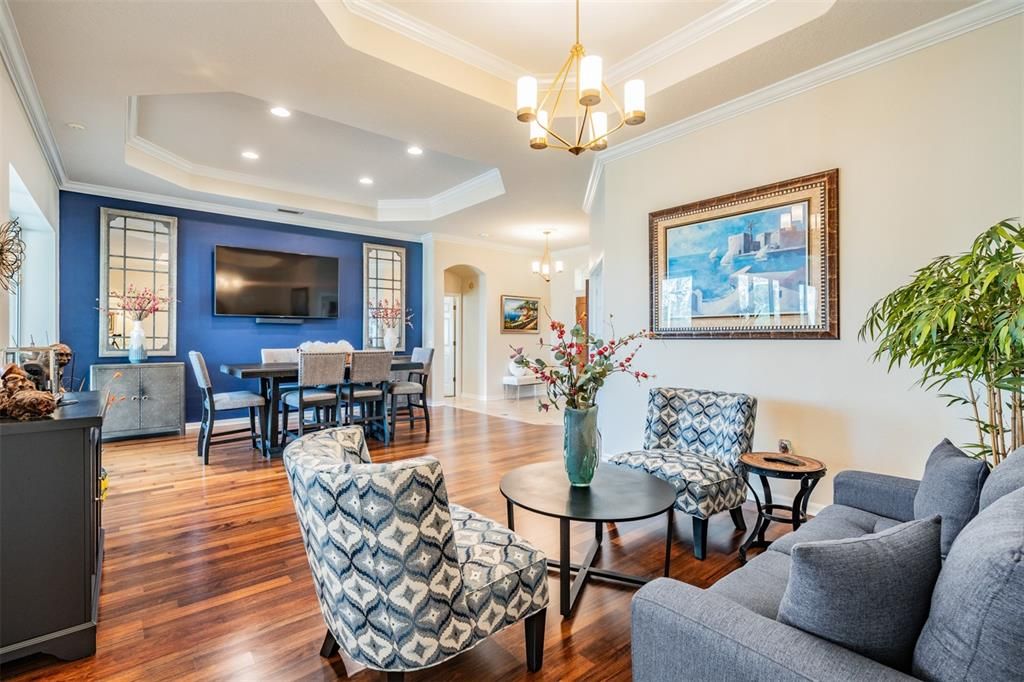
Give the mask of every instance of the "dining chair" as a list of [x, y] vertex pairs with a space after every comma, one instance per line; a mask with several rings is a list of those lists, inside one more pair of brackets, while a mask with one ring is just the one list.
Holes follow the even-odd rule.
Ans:
[[[282, 417], [283, 421], [281, 442], [283, 446], [289, 436], [301, 437], [308, 426], [318, 429], [339, 425], [338, 416], [342, 413], [339, 408], [341, 400], [341, 386], [344, 381], [346, 355], [341, 353], [298, 352], [298, 386], [296, 390], [286, 392], [282, 396]], [[293, 407], [297, 410], [299, 419], [297, 431], [288, 430], [289, 412]], [[306, 422], [305, 411], [310, 408], [316, 409], [316, 418], [314, 422]]]
[[[256, 416], [259, 411], [259, 422], [262, 426], [265, 422], [263, 413], [266, 408], [266, 399], [258, 394], [247, 391], [214, 392], [208, 370], [202, 352], [190, 351], [188, 355], [198, 386], [203, 392], [203, 412], [197, 444], [197, 454], [202, 457], [204, 466], [209, 464], [209, 451], [211, 446], [240, 441], [251, 440], [253, 449], [259, 449], [265, 457], [269, 454], [267, 441], [262, 433], [257, 435]], [[250, 429], [235, 429], [213, 434], [217, 412], [244, 408], [248, 410]], [[247, 432], [246, 436], [226, 437]]]
[[261, 362], [265, 364], [272, 363], [298, 363], [299, 351], [297, 348], [262, 348], [260, 352], [261, 354]]
[[[374, 427], [379, 426], [385, 446], [390, 443], [390, 430], [386, 398], [388, 390], [393, 353], [389, 351], [366, 350], [352, 352], [348, 381], [341, 392], [346, 404], [346, 424], [361, 424], [372, 433]], [[357, 404], [360, 408], [360, 417], [356, 419], [354, 409]]]
[[[427, 401], [427, 387], [434, 349], [430, 348], [415, 347], [410, 358], [412, 362], [422, 364], [424, 368], [409, 371], [407, 381], [392, 382], [389, 386], [392, 436], [394, 434], [399, 413], [404, 410], [407, 414], [411, 430], [415, 425], [415, 417], [414, 408], [422, 409], [426, 432], [430, 434], [430, 416]], [[399, 396], [405, 396], [407, 403], [403, 406], [398, 405]]]
[[431, 456], [373, 464], [361, 429], [351, 427], [323, 430], [289, 443], [282, 456], [316, 593], [327, 630], [319, 655], [329, 658], [341, 648], [354, 662], [387, 674], [387, 680], [401, 680], [408, 671], [424, 670], [423, 679], [442, 679], [444, 672], [426, 670], [456, 656], [517, 623], [524, 623], [526, 667], [531, 673], [542, 669], [546, 610], [549, 600], [546, 556], [512, 530], [470, 509], [449, 502], [441, 463]]

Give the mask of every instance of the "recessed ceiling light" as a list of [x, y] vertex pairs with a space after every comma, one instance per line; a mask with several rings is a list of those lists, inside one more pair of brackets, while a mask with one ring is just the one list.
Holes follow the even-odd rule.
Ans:
[[482, 232], [477, 235], [480, 237], [485, 238], [489, 237], [489, 233], [483, 232]]
[[359, 182], [360, 184], [369, 186], [374, 184], [374, 180], [371, 177], [365, 176], [359, 178]]
[[69, 122], [65, 125], [71, 129], [80, 131], [86, 129], [86, 125], [78, 122]]
[[286, 108], [280, 106], [276, 106], [270, 109], [270, 113], [277, 117], [286, 118], [291, 116], [291, 111]]
[[421, 147], [414, 145], [407, 147], [407, 153], [414, 156], [419, 156], [423, 154], [423, 150]]
[[256, 160], [260, 158], [259, 154], [257, 152], [250, 150], [246, 150], [241, 153], [241, 155], [243, 158], [251, 160]]

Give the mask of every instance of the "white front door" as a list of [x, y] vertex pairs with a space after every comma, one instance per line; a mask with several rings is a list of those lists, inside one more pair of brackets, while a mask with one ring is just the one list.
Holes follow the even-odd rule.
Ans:
[[458, 337], [458, 297], [453, 295], [446, 295], [444, 299], [443, 320], [443, 345], [444, 367], [444, 397], [454, 397], [456, 393], [456, 372]]

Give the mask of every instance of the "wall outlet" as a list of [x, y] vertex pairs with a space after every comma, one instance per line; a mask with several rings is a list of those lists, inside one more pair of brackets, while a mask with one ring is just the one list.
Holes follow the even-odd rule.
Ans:
[[791, 441], [787, 439], [779, 439], [778, 444], [778, 450], [780, 453], [787, 454], [793, 453], [793, 446]]

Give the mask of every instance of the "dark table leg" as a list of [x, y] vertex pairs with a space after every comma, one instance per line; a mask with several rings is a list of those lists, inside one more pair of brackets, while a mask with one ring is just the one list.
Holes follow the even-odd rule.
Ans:
[[563, 517], [560, 521], [560, 546], [559, 569], [560, 597], [560, 612], [563, 617], [571, 617], [573, 606], [570, 595], [572, 584], [570, 573], [570, 520]]
[[[280, 379], [276, 377], [270, 379], [270, 390], [268, 410], [268, 431], [270, 439], [270, 444], [267, 451], [272, 454], [276, 454], [281, 452], [282, 448], [279, 442], [279, 424], [280, 420], [279, 407], [281, 394], [280, 389]], [[300, 419], [303, 417], [300, 413]]]
[[766, 476], [759, 476], [761, 483], [765, 500], [764, 505], [754, 488], [748, 480], [748, 486], [754, 497], [757, 510], [757, 516], [750, 534], [741, 545], [738, 553], [741, 564], [747, 563], [747, 551], [754, 547], [762, 548], [767, 546], [765, 535], [769, 522], [766, 516], [772, 502], [770, 485]]
[[507, 500], [507, 523], [509, 530], [515, 531], [514, 510], [514, 505], [511, 500]]
[[670, 575], [670, 569], [672, 542], [672, 539], [674, 527], [674, 508], [670, 507], [667, 511], [666, 545], [665, 548], [665, 557], [664, 576], [667, 577]]

